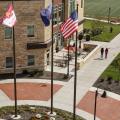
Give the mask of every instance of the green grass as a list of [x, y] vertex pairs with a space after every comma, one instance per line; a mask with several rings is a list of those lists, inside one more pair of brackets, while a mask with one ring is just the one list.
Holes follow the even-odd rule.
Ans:
[[[102, 74], [100, 77], [100, 78], [104, 78], [111, 77], [114, 79], [112, 80], [120, 80], [120, 72], [117, 66], [116, 68], [114, 64], [114, 63], [116, 59], [117, 59], [120, 58], [120, 53], [115, 59], [114, 61], [113, 59], [113, 61], [108, 67]], [[120, 69], [120, 64], [119, 66]], [[120, 60], [120, 59], [119, 59], [119, 60]]]
[[111, 17], [120, 17], [120, 6], [119, 8], [120, 4], [120, 0], [85, 0], [85, 16], [90, 17], [92, 17], [105, 16], [103, 17], [108, 16], [108, 8], [111, 7]]
[[[92, 37], [91, 39], [95, 41], [101, 41], [108, 42], [112, 40], [116, 35], [120, 33], [120, 25], [115, 25], [101, 22], [98, 22], [98, 25], [103, 27], [103, 31], [102, 34]], [[91, 29], [92, 29], [92, 25], [96, 22], [95, 21], [87, 20], [84, 22], [84, 28]], [[114, 28], [113, 29], [113, 31], [114, 32], [110, 33], [110, 27]]]

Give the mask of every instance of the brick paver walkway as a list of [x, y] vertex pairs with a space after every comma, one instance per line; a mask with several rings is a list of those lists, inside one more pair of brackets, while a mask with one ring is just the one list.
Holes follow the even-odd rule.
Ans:
[[[101, 120], [120, 120], [120, 106], [119, 108], [120, 104], [120, 101], [114, 99], [109, 97], [105, 98], [100, 97], [100, 96], [99, 94], [97, 98], [97, 102], [96, 113], [97, 117], [101, 118]], [[94, 112], [94, 106], [95, 96], [95, 92], [91, 92], [89, 91], [83, 98], [77, 106], [78, 108], [93, 114]]]
[[[50, 99], [51, 95], [51, 86], [50, 84], [42, 83], [17, 83], [17, 99], [20, 100], [35, 100], [48, 101]], [[12, 100], [14, 100], [14, 87], [13, 83], [6, 83], [4, 84], [0, 84], [0, 89]], [[60, 85], [54, 84], [54, 94], [63, 86], [61, 85]]]

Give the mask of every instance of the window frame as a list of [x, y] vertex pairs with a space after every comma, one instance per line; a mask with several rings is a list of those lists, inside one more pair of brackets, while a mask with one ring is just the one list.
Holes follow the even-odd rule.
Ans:
[[75, 0], [70, 0], [70, 16], [71, 14], [75, 9]]
[[[13, 64], [13, 57], [6, 57], [6, 62], [5, 62], [5, 66], [6, 68], [9, 69], [9, 68], [13, 68], [14, 64]], [[8, 63], [7, 61], [9, 61]], [[7, 60], [7, 59], [9, 59]], [[11, 61], [11, 62], [10, 62]]]
[[[35, 55], [28, 55], [27, 58], [27, 66], [31, 66], [35, 65]], [[30, 57], [31, 57], [31, 58], [30, 59]]]
[[83, 0], [81, 0], [81, 8], [83, 8]]
[[[8, 27], [5, 27], [4, 32], [4, 36], [5, 40], [11, 40], [12, 38], [12, 28]], [[10, 30], [9, 33], [7, 33], [7, 30]], [[7, 34], [9, 34], [10, 35], [5, 35]]]
[[[27, 26], [27, 37], [35, 37], [35, 25], [29, 25]], [[31, 34], [31, 31], [29, 32], [29, 27], [33, 28], [33, 31], [32, 30], [33, 34]], [[30, 30], [31, 30], [31, 29]]]

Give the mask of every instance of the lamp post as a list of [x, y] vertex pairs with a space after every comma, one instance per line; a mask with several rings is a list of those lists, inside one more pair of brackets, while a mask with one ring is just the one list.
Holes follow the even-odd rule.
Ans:
[[[96, 114], [97, 102], [97, 97], [99, 93], [98, 92], [98, 87], [97, 90], [95, 92], [95, 97], [94, 110], [94, 120], [96, 120]], [[106, 98], [106, 91], [104, 90], [101, 96], [102, 98]]]
[[110, 17], [111, 11], [111, 7], [109, 7], [108, 10], [108, 23], [110, 23]]

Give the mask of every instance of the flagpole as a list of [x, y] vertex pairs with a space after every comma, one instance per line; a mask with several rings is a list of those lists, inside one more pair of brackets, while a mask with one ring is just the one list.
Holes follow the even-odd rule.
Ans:
[[16, 57], [15, 48], [16, 50], [15, 45], [15, 41], [14, 30], [14, 26], [13, 28], [13, 54], [14, 68], [14, 92], [15, 106], [15, 117], [17, 117], [17, 92], [16, 79]]
[[[73, 120], [76, 120], [76, 92], [77, 78], [77, 43], [78, 31], [76, 31], [76, 38], [75, 51], [75, 65], [74, 78], [74, 96], [73, 109]], [[78, 3], [77, 5], [77, 16], [78, 14]]]
[[69, 58], [70, 60], [69, 56], [70, 58], [69, 54], [71, 52], [69, 52], [70, 40], [68, 38], [68, 61], [67, 74], [68, 79], [69, 77]]
[[98, 87], [97, 90], [95, 92], [95, 97], [94, 110], [94, 120], [96, 120], [96, 111], [97, 101], [98, 91]]
[[54, 44], [53, 37], [53, 0], [52, 1], [52, 23], [51, 28], [52, 26], [52, 31], [51, 36], [52, 34], [52, 40], [51, 53], [51, 114], [53, 114], [53, 42]]
[[[14, 27], [13, 25], [12, 29], [13, 41], [13, 59], [14, 73], [14, 94], [15, 108], [15, 117], [17, 117], [17, 92], [16, 79], [16, 53], [15, 40], [14, 30], [15, 32]], [[12, 4], [14, 7], [13, 0], [12, 0]]]

